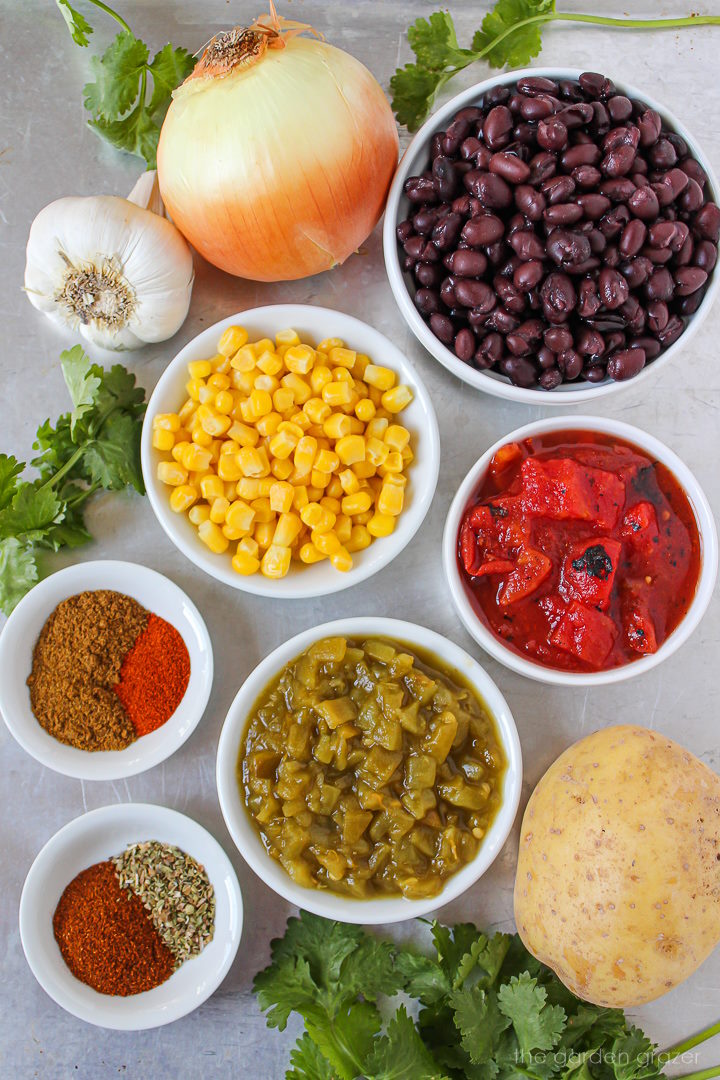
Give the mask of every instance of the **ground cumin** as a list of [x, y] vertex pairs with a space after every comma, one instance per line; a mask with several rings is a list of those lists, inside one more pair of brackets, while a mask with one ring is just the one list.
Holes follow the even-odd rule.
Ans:
[[113, 863], [108, 860], [89, 867], [76, 876], [64, 890], [53, 916], [54, 935], [66, 964], [77, 978], [100, 993], [127, 996], [149, 990], [165, 981], [174, 972], [175, 957], [161, 939], [143, 903], [135, 894], [121, 888]]
[[119, 679], [123, 660], [147, 626], [148, 612], [132, 598], [111, 590], [85, 591], [62, 601], [46, 621], [34, 649], [32, 671], [28, 679], [32, 710], [42, 727], [59, 741], [84, 750], [122, 750], [137, 737], [132, 723], [114, 688]]

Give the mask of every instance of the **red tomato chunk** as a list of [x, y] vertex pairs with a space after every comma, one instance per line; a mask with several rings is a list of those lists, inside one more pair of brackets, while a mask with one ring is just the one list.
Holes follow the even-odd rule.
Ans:
[[462, 522], [458, 543], [458, 558], [476, 614], [509, 648], [547, 666], [576, 672], [610, 669], [655, 651], [679, 623], [693, 599], [700, 569], [700, 547], [697, 526], [689, 500], [673, 475], [634, 446], [595, 432], [565, 431], [506, 445], [498, 451]]

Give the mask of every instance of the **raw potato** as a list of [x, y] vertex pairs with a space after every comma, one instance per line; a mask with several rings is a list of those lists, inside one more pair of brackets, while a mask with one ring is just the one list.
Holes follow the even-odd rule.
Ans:
[[523, 818], [514, 900], [517, 928], [527, 948], [580, 997], [602, 1006], [627, 1008], [651, 1001], [689, 977], [720, 941], [720, 778], [691, 753], [669, 739], [642, 727], [618, 726], [599, 731], [573, 745], [554, 762], [537, 785]]

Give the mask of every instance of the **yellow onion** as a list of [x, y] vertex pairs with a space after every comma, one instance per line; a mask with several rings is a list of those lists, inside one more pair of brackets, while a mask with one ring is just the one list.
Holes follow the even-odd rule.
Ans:
[[221, 33], [209, 43], [191, 76], [177, 89], [163, 125], [158, 150], [158, 175], [162, 196], [172, 220], [196, 249], [211, 263], [237, 276], [264, 281], [297, 279], [323, 271], [345, 260], [365, 240], [380, 217], [397, 159], [399, 138], [390, 107], [380, 85], [357, 59], [323, 41], [298, 36], [310, 27], [277, 18], [274, 10], [252, 26]]

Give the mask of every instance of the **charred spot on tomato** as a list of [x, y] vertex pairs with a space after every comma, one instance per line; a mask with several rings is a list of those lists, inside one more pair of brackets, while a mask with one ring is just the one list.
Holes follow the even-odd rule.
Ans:
[[507, 508], [502, 506], [490, 503], [488, 505], [492, 517], [497, 518], [505, 518], [508, 516], [508, 512]]
[[601, 544], [595, 544], [585, 550], [580, 557], [573, 560], [571, 564], [574, 570], [587, 573], [592, 577], [605, 580], [613, 573], [613, 565], [611, 557]]

